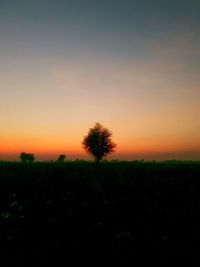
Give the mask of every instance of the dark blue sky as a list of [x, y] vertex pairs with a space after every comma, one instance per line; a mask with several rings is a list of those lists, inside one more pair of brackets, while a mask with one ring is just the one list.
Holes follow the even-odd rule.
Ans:
[[[56, 47], [61, 50], [66, 49], [66, 45], [70, 48], [72, 53], [75, 47], [75, 55], [80, 45], [83, 49], [96, 50], [100, 49], [108, 53], [116, 51], [116, 55], [120, 52], [125, 53], [129, 57], [133, 48], [139, 46], [148, 47], [148, 42], [157, 38], [164, 38], [169, 33], [187, 31], [194, 32], [199, 38], [200, 12], [200, 2], [195, 0], [189, 1], [163, 1], [151, 0], [135, 1], [103, 0], [99, 1], [89, 0], [53, 0], [0, 0], [0, 25], [1, 43], [4, 48], [15, 43], [21, 47], [25, 46], [20, 42], [30, 42], [32, 46], [48, 46], [49, 49]], [[141, 53], [146, 52], [141, 50]]]

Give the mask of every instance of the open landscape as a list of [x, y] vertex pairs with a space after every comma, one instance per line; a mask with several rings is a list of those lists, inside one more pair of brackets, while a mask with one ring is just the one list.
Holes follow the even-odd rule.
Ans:
[[45, 266], [52, 263], [58, 266], [66, 266], [71, 261], [73, 267], [80, 262], [94, 266], [108, 264], [119, 264], [123, 266], [139, 266], [151, 263], [158, 266], [180, 265], [185, 263], [189, 266], [198, 266], [200, 262], [199, 252], [194, 245], [200, 241], [200, 230], [199, 226], [200, 220], [199, 212], [200, 200], [199, 196], [200, 182], [200, 162], [148, 162], [136, 161], [130, 162], [110, 161], [104, 161], [97, 167], [95, 163], [84, 161], [73, 161], [64, 163], [48, 162], [25, 163], [15, 162], [0, 162], [0, 230], [1, 262], [5, 262], [7, 266]]
[[0, 267], [39, 267], [52, 266], [57, 267], [90, 266], [173, 267], [200, 267], [200, 121], [198, 117], [200, 110], [200, 1], [195, 0], [18, 0], [0, 0]]

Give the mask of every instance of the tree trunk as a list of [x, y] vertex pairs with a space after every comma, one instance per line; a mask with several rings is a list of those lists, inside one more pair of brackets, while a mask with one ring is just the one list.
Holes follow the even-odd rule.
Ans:
[[96, 165], [99, 166], [100, 159], [98, 157], [96, 160]]

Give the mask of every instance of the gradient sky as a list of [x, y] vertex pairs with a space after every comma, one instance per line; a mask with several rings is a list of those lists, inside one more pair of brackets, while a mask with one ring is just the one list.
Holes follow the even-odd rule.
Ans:
[[21, 151], [34, 153], [38, 159], [54, 158], [56, 154], [65, 153], [69, 159], [76, 157], [86, 157], [80, 143], [90, 128], [98, 121], [113, 132], [113, 139], [117, 144], [116, 152], [110, 158], [119, 159], [200, 159], [200, 1], [194, 0], [158, 0], [37, 0], [0, 0], [0, 159], [15, 159]]

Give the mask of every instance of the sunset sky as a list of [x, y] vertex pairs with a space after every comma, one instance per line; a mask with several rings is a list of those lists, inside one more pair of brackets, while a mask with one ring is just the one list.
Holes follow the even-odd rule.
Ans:
[[99, 122], [113, 132], [113, 141], [117, 143], [116, 152], [109, 157], [115, 159], [144, 159], [148, 160], [179, 159], [200, 159], [200, 1], [190, 0], [86, 0], [0, 0], [0, 159], [17, 159], [20, 152], [34, 153], [37, 159], [53, 159], [59, 154], [66, 154], [66, 159], [82, 158], [86, 156], [81, 144], [84, 136], [95, 123]]

